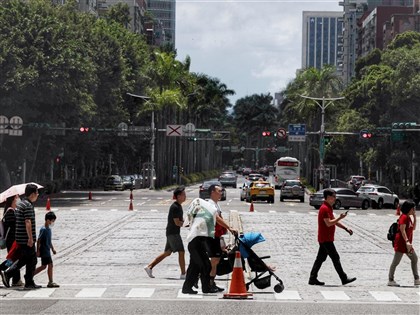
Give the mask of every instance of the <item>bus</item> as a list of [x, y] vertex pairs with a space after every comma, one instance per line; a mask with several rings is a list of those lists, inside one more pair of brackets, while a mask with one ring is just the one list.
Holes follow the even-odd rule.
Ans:
[[281, 157], [275, 162], [274, 167], [274, 184], [276, 189], [279, 189], [285, 180], [294, 179], [300, 179], [300, 162], [298, 159], [291, 157]]

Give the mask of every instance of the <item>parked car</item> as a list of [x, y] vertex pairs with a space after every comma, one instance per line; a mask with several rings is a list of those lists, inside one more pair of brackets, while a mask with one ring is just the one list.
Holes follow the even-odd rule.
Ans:
[[250, 183], [249, 187], [246, 190], [245, 198], [248, 202], [260, 200], [265, 200], [269, 203], [274, 203], [274, 187], [271, 186], [270, 183], [262, 180], [257, 180], [259, 181], [254, 181]]
[[361, 195], [369, 197], [372, 201], [372, 208], [376, 208], [381, 209], [386, 205], [391, 205], [395, 210], [398, 206], [399, 202], [399, 197], [387, 188], [388, 187], [382, 186], [371, 185], [367, 185], [359, 188], [357, 192]]
[[[355, 192], [350, 189], [346, 188], [332, 188], [336, 193], [336, 201], [332, 208], [337, 210], [341, 208], [348, 209], [351, 207], [356, 208], [368, 209], [371, 203], [370, 197]], [[324, 201], [323, 190], [321, 190], [310, 196], [309, 204], [315, 208], [315, 209], [319, 209]]]
[[251, 181], [258, 181], [260, 179], [265, 180], [265, 178], [262, 174], [256, 173], [250, 173], [246, 178]]
[[231, 172], [223, 172], [218, 178], [220, 182], [223, 186], [231, 186], [235, 188], [237, 187], [237, 177], [235, 173]]
[[112, 176], [108, 176], [105, 180], [104, 190], [106, 191], [111, 190], [119, 190], [123, 191], [124, 189], [123, 181], [121, 177], [122, 176], [116, 175], [110, 175]]
[[123, 184], [123, 190], [128, 189], [132, 190], [133, 189], [135, 188], [135, 181], [133, 176], [128, 175], [124, 175], [122, 176], [121, 176]]
[[305, 196], [305, 188], [303, 184], [298, 180], [284, 180], [282, 187], [281, 185], [280, 197], [280, 201], [283, 202], [285, 198], [286, 199], [298, 199], [302, 202], [304, 202]]
[[240, 196], [240, 200], [243, 201], [247, 198], [246, 197], [247, 190], [252, 182], [247, 180], [243, 183], [242, 187], [239, 188], [241, 189]]
[[208, 190], [209, 187], [214, 184], [215, 185], [222, 187], [222, 192], [221, 201], [226, 200], [226, 191], [222, 184], [221, 185], [220, 181], [206, 181], [201, 185], [199, 187], [199, 198], [204, 199], [209, 199], [210, 197]]

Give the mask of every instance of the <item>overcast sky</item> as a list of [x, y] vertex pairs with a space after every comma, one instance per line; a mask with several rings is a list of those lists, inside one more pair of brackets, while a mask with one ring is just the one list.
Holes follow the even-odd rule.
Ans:
[[218, 78], [231, 89], [235, 90], [236, 94], [231, 100], [233, 105], [237, 99], [250, 95], [270, 92], [272, 96], [277, 92], [283, 89], [295, 76], [296, 70], [301, 67], [302, 15], [302, 11], [343, 11], [335, 0], [314, 1], [266, 0], [176, 0], [176, 47], [179, 60], [184, 60], [187, 54], [191, 57], [191, 71], [205, 74]]

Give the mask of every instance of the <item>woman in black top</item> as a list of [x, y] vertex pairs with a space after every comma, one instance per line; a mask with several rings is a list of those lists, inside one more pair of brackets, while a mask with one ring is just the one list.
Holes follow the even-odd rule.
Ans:
[[[19, 200], [19, 195], [15, 195], [7, 198], [5, 204], [3, 216], [4, 220], [4, 227], [7, 234], [6, 241], [6, 247], [8, 252], [9, 252], [15, 240], [16, 218], [15, 213], [16, 205]], [[20, 271], [17, 269], [12, 279], [12, 286], [21, 286], [22, 284], [20, 276]]]

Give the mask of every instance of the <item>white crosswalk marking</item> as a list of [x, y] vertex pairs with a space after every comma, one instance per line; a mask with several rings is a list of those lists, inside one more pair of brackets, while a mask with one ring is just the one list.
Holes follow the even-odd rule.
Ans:
[[401, 300], [397, 295], [392, 292], [386, 291], [369, 291], [370, 294], [378, 301], [401, 301]]
[[377, 214], [373, 213], [368, 213], [368, 216], [377, 216]]
[[111, 209], [109, 210], [113, 212], [118, 211], [118, 209]]
[[309, 214], [314, 215], [318, 215], [318, 213], [316, 212], [310, 211]]
[[184, 294], [183, 295], [182, 290], [181, 288], [178, 292], [177, 298], [192, 299], [202, 299], [203, 297], [203, 296], [200, 291], [199, 293], [199, 294]]
[[93, 209], [90, 209], [90, 211], [97, 211], [99, 210], [95, 208], [91, 208]]
[[343, 291], [320, 291], [326, 300], [350, 300], [350, 297]]
[[155, 290], [156, 289], [150, 288], [134, 288], [129, 291], [129, 292], [126, 296], [126, 297], [131, 298], [148, 298], [152, 296], [154, 294]]
[[276, 211], [274, 210], [270, 210], [269, 213], [276, 213]]
[[43, 298], [50, 297], [52, 293], [57, 289], [54, 288], [43, 288], [41, 289], [30, 291], [23, 296], [26, 298]]
[[71, 208], [70, 211], [78, 211], [80, 209], [75, 208]]
[[290, 290], [284, 290], [283, 292], [279, 293], [275, 293], [275, 299], [280, 300], [300, 300], [302, 299], [298, 291]]
[[101, 297], [106, 290], [106, 288], [85, 288], [83, 289], [77, 293], [75, 297], [82, 298], [97, 298]]

